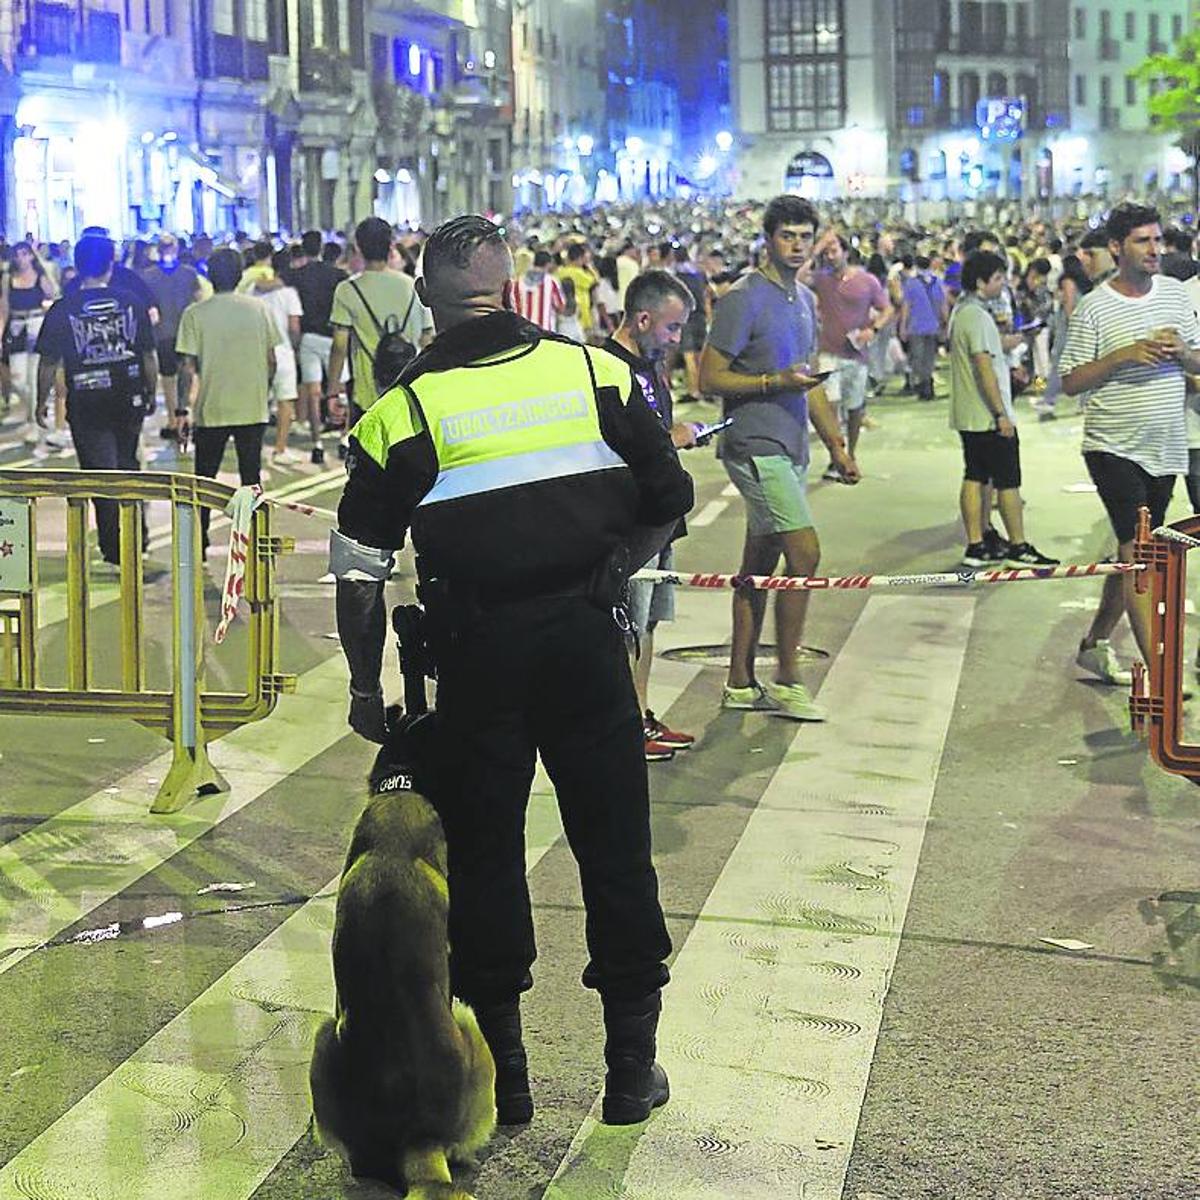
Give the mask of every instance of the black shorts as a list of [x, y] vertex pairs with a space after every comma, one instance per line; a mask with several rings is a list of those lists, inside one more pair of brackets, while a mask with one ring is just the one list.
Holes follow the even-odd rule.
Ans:
[[1106, 452], [1088, 451], [1083, 455], [1087, 468], [1109, 517], [1119, 544], [1131, 542], [1135, 539], [1139, 507], [1145, 506], [1150, 510], [1151, 529], [1163, 525], [1176, 480], [1176, 475], [1153, 476], [1132, 460]]
[[175, 377], [178, 373], [178, 358], [173, 339], [163, 339], [156, 342], [156, 348], [158, 364], [158, 372], [160, 377]]
[[991, 483], [999, 490], [1019, 489], [1021, 482], [1019, 439], [1015, 431], [1012, 438], [1003, 437], [997, 430], [975, 432], [971, 431], [960, 431], [964, 461], [964, 479], [982, 484]]

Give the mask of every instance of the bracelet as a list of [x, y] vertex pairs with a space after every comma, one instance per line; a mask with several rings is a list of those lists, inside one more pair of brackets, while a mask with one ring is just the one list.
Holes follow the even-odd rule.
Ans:
[[174, 411], [175, 416], [180, 417], [187, 416], [190, 410], [186, 407], [177, 407]]
[[351, 684], [349, 691], [352, 698], [356, 700], [369, 700], [382, 698], [382, 687], [377, 687], [371, 691], [360, 691], [356, 689]]

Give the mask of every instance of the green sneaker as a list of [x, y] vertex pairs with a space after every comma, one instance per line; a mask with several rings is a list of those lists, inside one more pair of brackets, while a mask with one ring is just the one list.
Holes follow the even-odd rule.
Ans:
[[802, 683], [774, 683], [766, 686], [767, 697], [771, 700], [778, 715], [801, 721], [822, 722], [827, 719], [825, 710], [815, 702]]
[[727, 685], [723, 688], [721, 706], [724, 709], [758, 711], [777, 711], [778, 707], [761, 684], [754, 683], [746, 687], [733, 687]]

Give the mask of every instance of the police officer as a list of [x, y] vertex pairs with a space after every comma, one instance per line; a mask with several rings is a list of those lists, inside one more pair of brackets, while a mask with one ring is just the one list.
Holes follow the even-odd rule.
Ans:
[[694, 492], [665, 431], [620, 359], [544, 331], [507, 310], [513, 263], [501, 229], [480, 216], [461, 216], [439, 227], [426, 242], [417, 294], [433, 313], [438, 336], [353, 428], [346, 486], [331, 543], [331, 567], [338, 580], [338, 627], [351, 672], [351, 726], [369, 738], [383, 738], [383, 701], [379, 682], [385, 626], [383, 585], [410, 527], [437, 672], [444, 779], [436, 802], [444, 823], [449, 857], [451, 980], [455, 994], [473, 1006], [497, 1062], [497, 1106], [502, 1124], [525, 1123], [533, 1112], [520, 1025], [519, 994], [529, 988], [536, 951], [524, 862], [524, 814], [539, 752], [554, 783], [568, 842], [579, 864], [590, 958], [582, 981], [602, 994], [606, 1032], [604, 1120], [621, 1124], [639, 1122], [668, 1097], [667, 1077], [655, 1060], [655, 1036], [670, 948], [651, 860], [648, 792], [641, 719], [618, 622], [621, 546], [650, 527], [670, 527], [691, 508]]

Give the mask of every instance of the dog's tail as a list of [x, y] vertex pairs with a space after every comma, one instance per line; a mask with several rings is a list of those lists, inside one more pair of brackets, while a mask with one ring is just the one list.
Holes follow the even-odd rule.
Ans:
[[495, 1067], [492, 1054], [481, 1031], [475, 1014], [470, 1006], [456, 999], [453, 1002], [453, 1018], [462, 1039], [463, 1059], [465, 1069], [464, 1104], [459, 1141], [449, 1149], [454, 1160], [467, 1160], [488, 1141], [496, 1127], [495, 1082]]

